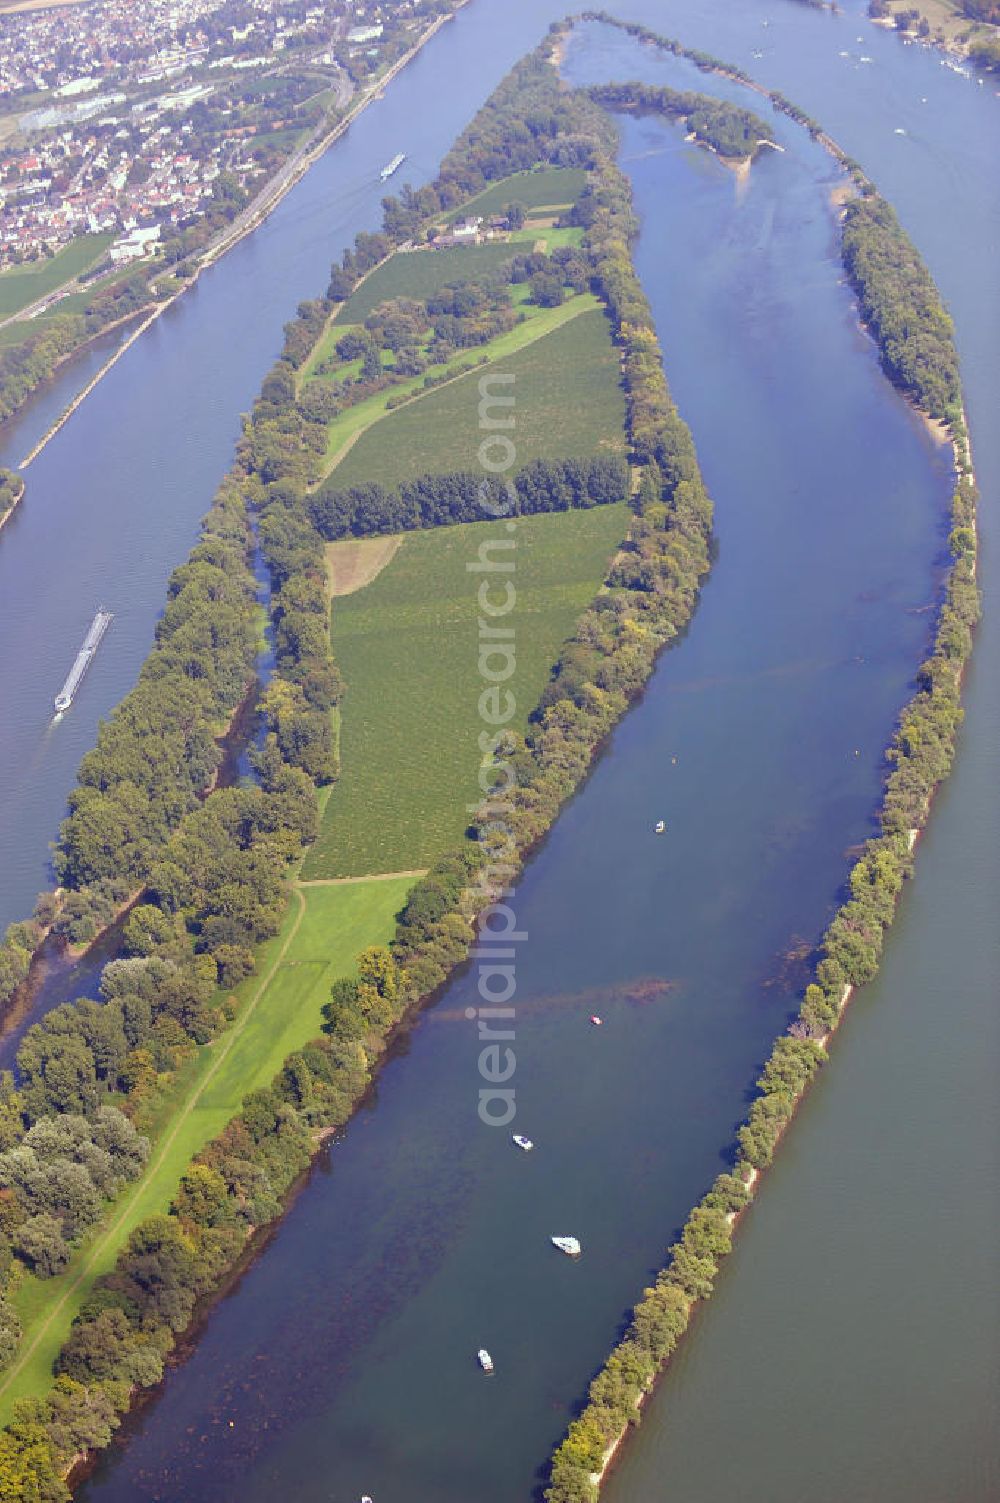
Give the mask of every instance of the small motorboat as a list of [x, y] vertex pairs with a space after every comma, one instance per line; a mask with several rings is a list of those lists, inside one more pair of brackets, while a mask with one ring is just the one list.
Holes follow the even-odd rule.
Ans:
[[525, 1152], [533, 1150], [534, 1145], [531, 1139], [525, 1136], [518, 1134], [512, 1134], [512, 1142], [520, 1149]]
[[477, 1354], [478, 1362], [484, 1373], [489, 1374], [493, 1373], [494, 1369], [493, 1359], [487, 1349], [481, 1347]]
[[567, 1236], [552, 1236], [551, 1241], [556, 1248], [568, 1256], [574, 1258], [579, 1257], [582, 1251], [581, 1245], [577, 1237]]
[[601, 1017], [595, 1014], [590, 1016], [590, 1023], [595, 1026], [602, 1026], [603, 1021]]
[[661, 818], [656, 824], [654, 828], [656, 834], [661, 834], [665, 833], [666, 829], [665, 821]]

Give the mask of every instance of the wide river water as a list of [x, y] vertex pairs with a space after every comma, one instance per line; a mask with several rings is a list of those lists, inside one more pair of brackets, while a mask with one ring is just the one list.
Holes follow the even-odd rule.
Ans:
[[[209, 1319], [197, 1348], [84, 1491], [87, 1499], [355, 1499], [366, 1490], [380, 1503], [509, 1503], [529, 1497], [547, 1453], [677, 1226], [719, 1167], [758, 1065], [792, 1005], [799, 976], [785, 954], [818, 936], [877, 797], [883, 747], [927, 637], [941, 560], [948, 465], [879, 373], [839, 277], [827, 156], [782, 120], [783, 155], [766, 155], [743, 191], [727, 171], [654, 122], [628, 123], [621, 153], [644, 225], [636, 259], [657, 319], [674, 393], [693, 430], [717, 509], [720, 556], [688, 637], [670, 655], [517, 889], [517, 917], [530, 936], [519, 961], [518, 1123], [540, 1146], [525, 1158], [479, 1124], [470, 981], [458, 980], [381, 1075], [377, 1096], [324, 1161], [261, 1257]], [[997, 1308], [987, 1260], [997, 1232], [995, 940], [999, 642], [989, 610], [968, 684], [969, 717], [955, 777], [938, 805], [880, 982], [859, 997], [827, 1071], [790, 1136], [719, 1287], [608, 1492], [620, 1500], [987, 1499], [996, 1494], [996, 1450], [988, 1426]], [[0, 746], [11, 774], [0, 798], [0, 908], [8, 919], [30, 907], [77, 759], [143, 660], [170, 567], [182, 557], [295, 302], [321, 289], [330, 258], [378, 213], [377, 166], [405, 147], [411, 181], [423, 181], [489, 89], [562, 8], [539, 0], [474, 0], [266, 222], [137, 343], [29, 471], [29, 498], [0, 541], [0, 602], [7, 639]], [[793, 6], [641, 0], [613, 7], [753, 70], [819, 117], [898, 205], [955, 312], [984, 503], [984, 586], [995, 597], [995, 514], [1000, 454], [990, 403], [998, 384], [996, 98], [861, 20]], [[569, 52], [568, 76], [692, 80], [690, 69], [593, 30]], [[48, 729], [48, 705], [92, 612], [102, 599], [118, 616], [70, 717]], [[5, 458], [20, 458], [59, 392], [25, 415]], [[587, 1255], [573, 1266], [546, 1247], [550, 1232], [581, 1236]], [[643, 1006], [634, 985], [655, 977], [673, 988]], [[480, 1381], [472, 1358], [485, 1342], [499, 1371]], [[670, 838], [649, 838], [662, 812]]]

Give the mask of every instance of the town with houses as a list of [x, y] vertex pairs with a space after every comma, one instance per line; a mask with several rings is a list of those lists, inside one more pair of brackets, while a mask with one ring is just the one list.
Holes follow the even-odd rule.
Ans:
[[51, 256], [80, 235], [105, 236], [97, 245], [105, 270], [162, 253], [163, 243], [194, 225], [226, 196], [242, 202], [266, 181], [304, 140], [342, 113], [362, 79], [405, 49], [417, 28], [442, 7], [441, 0], [371, 0], [356, 5], [340, 0], [94, 0], [88, 4], [0, 15], [0, 271]]

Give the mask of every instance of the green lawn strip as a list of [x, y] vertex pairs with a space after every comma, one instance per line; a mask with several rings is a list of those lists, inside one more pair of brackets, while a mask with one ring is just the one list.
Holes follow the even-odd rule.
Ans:
[[236, 990], [242, 1004], [233, 1026], [189, 1061], [165, 1104], [163, 1128], [156, 1137], [146, 1174], [114, 1203], [107, 1221], [78, 1249], [65, 1273], [48, 1281], [25, 1278], [13, 1299], [25, 1330], [19, 1356], [0, 1380], [0, 1424], [8, 1422], [13, 1399], [43, 1392], [51, 1380], [52, 1365], [68, 1334], [75, 1314], [100, 1275], [110, 1270], [126, 1237], [143, 1218], [168, 1209], [181, 1174], [195, 1154], [218, 1134], [239, 1108], [247, 1092], [272, 1080], [288, 1054], [319, 1034], [322, 1008], [334, 979], [353, 971], [356, 954], [367, 945], [387, 942], [414, 877], [407, 875], [362, 883], [296, 887], [280, 934], [259, 951], [257, 973]]
[[[575, 296], [559, 307], [551, 309], [525, 307], [525, 321], [488, 344], [466, 352], [449, 367], [434, 368], [442, 372], [479, 359], [485, 354], [492, 364], [515, 354], [585, 313], [600, 309], [599, 301], [590, 293]], [[444, 384], [426, 390], [423, 376], [404, 381], [342, 412], [329, 426], [324, 474], [341, 464], [348, 450], [365, 431], [387, 415], [387, 402], [404, 397], [415, 397], [421, 406], [445, 390]], [[473, 372], [459, 372], [449, 385]], [[392, 414], [395, 419], [403, 409], [393, 408]], [[379, 479], [376, 475], [364, 475], [364, 479]], [[421, 472], [411, 468], [407, 473], [411, 475]]]
[[572, 205], [586, 186], [587, 174], [584, 169], [564, 168], [549, 168], [514, 174], [498, 181], [448, 215], [448, 221], [472, 216], [501, 214], [512, 201], [518, 201], [530, 210], [546, 207], [566, 207]]
[[78, 275], [97, 261], [115, 238], [112, 232], [79, 236], [52, 257], [0, 273], [0, 317], [10, 317]]
[[[518, 466], [539, 458], [587, 458], [603, 452], [624, 453], [624, 410], [618, 353], [612, 343], [607, 318], [593, 297], [587, 293], [518, 327], [487, 348], [493, 357], [492, 367], [514, 375], [515, 423], [511, 436], [516, 446]], [[481, 435], [478, 428], [478, 381], [466, 380], [446, 384], [393, 411], [390, 419], [372, 428], [370, 417], [357, 440], [339, 461], [326, 487], [339, 489], [367, 482], [378, 482], [390, 489], [421, 474], [440, 473], [474, 468]]]
[[579, 247], [582, 241], [583, 229], [576, 227], [539, 227], [531, 229], [529, 237], [534, 244], [544, 242], [546, 253], [550, 254], [553, 250], [563, 247]]
[[[342, 706], [342, 772], [324, 804], [319, 838], [306, 857], [302, 876], [329, 878], [425, 867], [462, 836], [478, 787], [481, 677], [478, 664], [478, 575], [467, 572], [483, 540], [509, 536], [501, 524], [482, 522], [407, 534], [391, 563], [364, 589], [333, 601], [333, 651], [348, 686]], [[516, 606], [504, 622], [515, 627], [516, 671], [504, 686], [516, 694], [517, 716], [511, 723], [523, 730], [564, 642], [597, 589], [627, 529], [628, 511], [624, 504], [587, 510], [523, 517], [516, 522]]]

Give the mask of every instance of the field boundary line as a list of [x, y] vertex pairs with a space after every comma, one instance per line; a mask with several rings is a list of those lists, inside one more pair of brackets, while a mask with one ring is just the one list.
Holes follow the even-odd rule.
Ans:
[[305, 879], [297, 881], [297, 887], [302, 889], [355, 884], [374, 881], [383, 881], [407, 878], [420, 878], [426, 875], [430, 868], [423, 868], [399, 871], [374, 873], [352, 876], [322, 879]]

